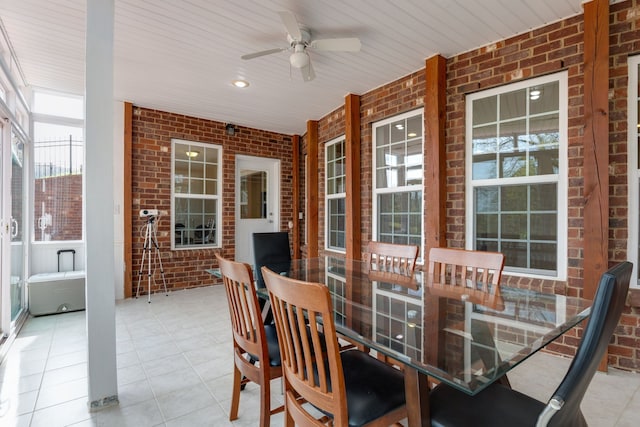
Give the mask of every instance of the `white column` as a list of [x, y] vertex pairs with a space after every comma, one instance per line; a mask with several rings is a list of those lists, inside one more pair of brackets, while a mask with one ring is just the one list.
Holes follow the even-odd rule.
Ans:
[[113, 194], [114, 136], [113, 55], [114, 0], [87, 0], [87, 7], [85, 98], [86, 102], [85, 163], [85, 185], [86, 269], [86, 309], [88, 344], [88, 404], [92, 410], [118, 403], [116, 362], [114, 268], [114, 207]]

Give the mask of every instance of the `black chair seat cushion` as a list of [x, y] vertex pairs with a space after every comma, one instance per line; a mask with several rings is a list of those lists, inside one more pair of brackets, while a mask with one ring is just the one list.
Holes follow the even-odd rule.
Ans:
[[405, 404], [404, 376], [402, 372], [358, 350], [349, 350], [340, 353], [343, 368], [349, 420], [349, 427], [362, 426]]
[[431, 421], [432, 427], [462, 427], [466, 426], [481, 427], [520, 427], [535, 426], [539, 414], [544, 410], [545, 404], [528, 396], [499, 384], [495, 383], [476, 395], [472, 396], [446, 385], [441, 384], [434, 388], [429, 397]]
[[282, 365], [278, 341], [275, 324], [266, 324], [265, 327], [265, 333], [267, 342], [268, 350], [270, 361], [270, 366], [276, 367]]

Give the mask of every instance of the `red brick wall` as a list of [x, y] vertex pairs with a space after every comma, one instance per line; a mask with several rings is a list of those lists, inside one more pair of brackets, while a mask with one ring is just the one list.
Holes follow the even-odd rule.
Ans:
[[[566, 282], [503, 275], [503, 284], [570, 295], [581, 295], [583, 278], [583, 164], [582, 135], [584, 122], [583, 75], [583, 14], [447, 59], [446, 156], [446, 212], [447, 216], [446, 229], [447, 246], [465, 247], [465, 98], [467, 94], [525, 79], [565, 70], [568, 74], [568, 264]], [[610, 218], [609, 255], [610, 263], [625, 260], [628, 229], [627, 218], [627, 55], [640, 54], [640, 0], [630, 0], [611, 6], [610, 27], [610, 168]], [[372, 123], [422, 106], [425, 86], [424, 69], [419, 71], [361, 95], [361, 168], [362, 244], [364, 249], [371, 238], [372, 222], [371, 182]], [[609, 364], [616, 367], [640, 370], [640, 309], [626, 307], [609, 349]], [[320, 119], [319, 140], [322, 144], [344, 131], [329, 125], [344, 126], [341, 121], [333, 119], [342, 110], [337, 110]], [[573, 355], [582, 332], [582, 328], [575, 328], [551, 346], [551, 350]], [[324, 152], [321, 148], [319, 166], [324, 177]], [[324, 230], [324, 213], [321, 209], [319, 230]], [[324, 184], [322, 180], [320, 198], [323, 207]]]
[[360, 104], [361, 118], [361, 223], [361, 237], [362, 251], [366, 250], [368, 242], [372, 240], [373, 209], [372, 196], [372, 124], [379, 121], [408, 111], [423, 108], [425, 89], [425, 74], [423, 69], [382, 86], [361, 96]]
[[[280, 159], [281, 180], [280, 185], [280, 230], [288, 230], [287, 224], [293, 218], [292, 195], [292, 140], [290, 136], [272, 132], [237, 126], [235, 136], [226, 135], [224, 123], [138, 107], [133, 107], [132, 192], [134, 219], [132, 234], [133, 274], [132, 292], [136, 293], [144, 240], [139, 230], [145, 226], [144, 221], [136, 216], [141, 208], [155, 208], [170, 214], [171, 200], [171, 138], [221, 145], [223, 149], [223, 191], [222, 210], [223, 222], [220, 228], [222, 249], [208, 249], [170, 250], [170, 217], [160, 216], [157, 234], [167, 286], [171, 290], [195, 287], [214, 284], [214, 279], [204, 270], [215, 266], [215, 253], [220, 252], [224, 257], [235, 258], [235, 155], [239, 154]], [[161, 290], [162, 282], [159, 271], [155, 273], [156, 288], [152, 287], [153, 291]], [[142, 275], [142, 288], [146, 291], [146, 275]]]
[[[325, 225], [326, 211], [326, 201], [324, 196], [326, 195], [326, 143], [340, 136], [344, 137], [345, 131], [345, 113], [344, 106], [335, 110], [324, 117], [318, 123], [319, 147], [318, 154], [319, 194], [323, 195], [318, 202], [319, 208], [318, 216], [319, 224]], [[319, 240], [318, 245], [319, 251], [323, 251], [326, 246], [326, 228], [319, 228]]]
[[[610, 14], [610, 53], [609, 148], [609, 182], [610, 186], [609, 255], [610, 263], [627, 260], [628, 216], [627, 199], [628, 195], [627, 174], [627, 107], [628, 71], [627, 56], [640, 54], [640, 1], [634, 0], [611, 5]], [[626, 308], [609, 347], [609, 363], [620, 368], [636, 370], [640, 370], [640, 308]]]
[[38, 220], [42, 214], [42, 204], [44, 201], [44, 211], [52, 215], [52, 225], [46, 228], [45, 233], [50, 234], [52, 240], [82, 240], [82, 207], [83, 203], [82, 194], [82, 175], [67, 175], [63, 176], [36, 179], [34, 185], [34, 238], [37, 242], [41, 240], [41, 232], [38, 226]]

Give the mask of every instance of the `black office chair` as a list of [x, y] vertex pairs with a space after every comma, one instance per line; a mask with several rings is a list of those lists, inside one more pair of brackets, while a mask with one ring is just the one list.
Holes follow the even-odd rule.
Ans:
[[265, 284], [262, 274], [261, 267], [265, 266], [271, 270], [281, 274], [289, 272], [291, 262], [291, 254], [289, 242], [289, 237], [287, 232], [267, 232], [265, 233], [254, 233], [253, 236], [254, 261], [255, 277], [258, 288], [264, 288]]
[[475, 426], [507, 427], [517, 426], [546, 426], [583, 427], [588, 425], [580, 409], [581, 402], [603, 356], [624, 308], [633, 266], [630, 262], [621, 262], [603, 274], [600, 280], [593, 303], [590, 316], [577, 352], [564, 378], [547, 404], [539, 401], [502, 385], [494, 383], [474, 397], [443, 384], [438, 385], [430, 394], [430, 405], [432, 427]]

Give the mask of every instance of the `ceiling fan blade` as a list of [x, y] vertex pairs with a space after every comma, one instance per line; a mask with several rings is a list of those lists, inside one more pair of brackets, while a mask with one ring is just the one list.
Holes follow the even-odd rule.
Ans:
[[311, 81], [316, 78], [315, 77], [315, 73], [311, 63], [311, 61], [309, 61], [309, 62], [306, 66], [301, 68], [302, 77], [305, 82]]
[[278, 12], [285, 27], [288, 33], [294, 40], [299, 41], [303, 38], [297, 21], [295, 16], [292, 12], [286, 11]]
[[342, 51], [355, 52], [361, 50], [361, 41], [357, 38], [337, 38], [333, 39], [324, 39], [314, 40], [310, 43], [310, 47], [318, 50], [331, 51]]
[[259, 57], [276, 53], [281, 52], [287, 50], [287, 48], [273, 48], [275, 49], [271, 49], [253, 53], [244, 55], [243, 54], [240, 59], [247, 60]]

